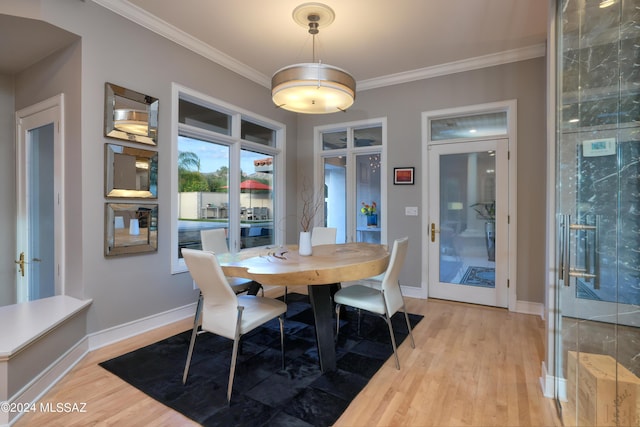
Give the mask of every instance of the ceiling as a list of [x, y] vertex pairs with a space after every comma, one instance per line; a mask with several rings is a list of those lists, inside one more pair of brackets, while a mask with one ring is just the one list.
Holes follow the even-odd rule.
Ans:
[[[348, 70], [355, 78], [359, 88], [383, 86], [385, 79], [400, 75], [417, 75], [427, 70], [462, 61], [502, 53], [544, 48], [546, 38], [547, 0], [325, 0], [325, 4], [335, 11], [335, 22], [321, 30], [316, 39], [316, 57], [323, 62]], [[292, 19], [292, 12], [304, 0], [179, 0], [92, 0], [103, 6], [212, 59], [252, 80], [268, 87], [273, 73], [284, 66], [312, 60], [312, 36]], [[69, 43], [70, 33], [53, 31], [41, 22], [14, 18], [22, 22], [9, 21], [7, 15], [0, 15], [0, 39], [11, 43], [0, 43], [0, 72], [14, 72], [29, 65], [60, 47]], [[41, 31], [49, 31], [45, 40], [36, 37]]]
[[78, 39], [79, 37], [42, 21], [0, 14], [0, 61], [0, 74], [12, 75], [25, 69], [54, 52]]

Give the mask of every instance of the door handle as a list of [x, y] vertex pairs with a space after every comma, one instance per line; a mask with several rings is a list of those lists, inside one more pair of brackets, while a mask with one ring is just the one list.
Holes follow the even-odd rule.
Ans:
[[24, 277], [25, 273], [25, 264], [27, 264], [27, 262], [25, 260], [25, 256], [24, 252], [21, 252], [19, 256], [19, 260], [17, 260], [13, 261], [17, 264], [18, 264], [20, 272], [22, 277]]
[[[570, 286], [569, 279], [571, 277], [586, 279], [594, 279], [594, 289], [599, 289], [600, 285], [600, 280], [599, 276], [600, 264], [598, 257], [599, 235], [599, 214], [596, 218], [595, 225], [581, 224], [572, 224], [570, 215], [565, 215], [563, 222], [565, 231], [563, 235], [564, 242], [561, 243], [564, 247], [561, 253], [561, 273], [564, 279], [564, 286]], [[572, 231], [582, 231], [586, 233], [593, 232], [595, 236], [590, 240], [587, 233], [585, 237], [585, 268], [577, 268], [571, 267], [571, 244], [570, 240]], [[594, 253], [594, 267], [592, 273], [591, 260], [591, 253], [592, 249]]]
[[566, 262], [566, 224], [567, 222], [566, 215], [562, 214], [558, 214], [558, 248], [559, 252], [558, 261], [558, 266], [557, 270], [558, 274], [558, 279], [564, 281], [565, 276]]
[[431, 242], [435, 242], [435, 235], [436, 233], [440, 233], [440, 230], [435, 228], [435, 223], [431, 223]]

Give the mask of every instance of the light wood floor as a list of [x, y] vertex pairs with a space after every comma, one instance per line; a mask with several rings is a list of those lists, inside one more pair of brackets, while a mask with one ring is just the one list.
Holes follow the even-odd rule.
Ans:
[[[408, 311], [426, 316], [413, 331], [417, 348], [411, 349], [408, 338], [399, 349], [401, 371], [396, 370], [392, 357], [379, 371], [338, 420], [335, 426], [546, 426], [561, 426], [551, 400], [543, 397], [539, 378], [544, 354], [544, 322], [537, 316], [510, 313], [506, 310], [435, 300], [428, 301], [406, 298]], [[86, 413], [27, 413], [15, 423], [15, 427], [32, 426], [192, 426], [197, 424], [150, 398], [96, 364], [190, 328], [190, 321], [183, 321], [91, 352], [37, 403], [86, 403]]]

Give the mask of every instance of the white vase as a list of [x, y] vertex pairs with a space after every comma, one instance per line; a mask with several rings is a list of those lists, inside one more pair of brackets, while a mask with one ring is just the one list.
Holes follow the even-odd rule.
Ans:
[[300, 232], [299, 244], [298, 251], [301, 256], [312, 256], [311, 233], [307, 231], [308, 232], [302, 231], [304, 232]]
[[129, 232], [130, 235], [139, 235], [140, 233], [139, 224], [139, 220], [137, 219], [130, 219], [130, 223]]

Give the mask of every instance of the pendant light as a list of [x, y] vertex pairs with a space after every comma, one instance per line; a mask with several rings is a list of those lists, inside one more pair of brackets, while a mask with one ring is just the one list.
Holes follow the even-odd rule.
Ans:
[[275, 72], [272, 78], [272, 99], [276, 106], [290, 111], [307, 114], [323, 114], [347, 110], [354, 102], [356, 85], [355, 80], [348, 72], [340, 68], [316, 61], [315, 54], [315, 36], [319, 33], [319, 29], [332, 23], [335, 17], [334, 11], [328, 6], [318, 3], [306, 3], [297, 7], [293, 12], [294, 21], [307, 28], [313, 39], [313, 62], [294, 64], [283, 68]]

